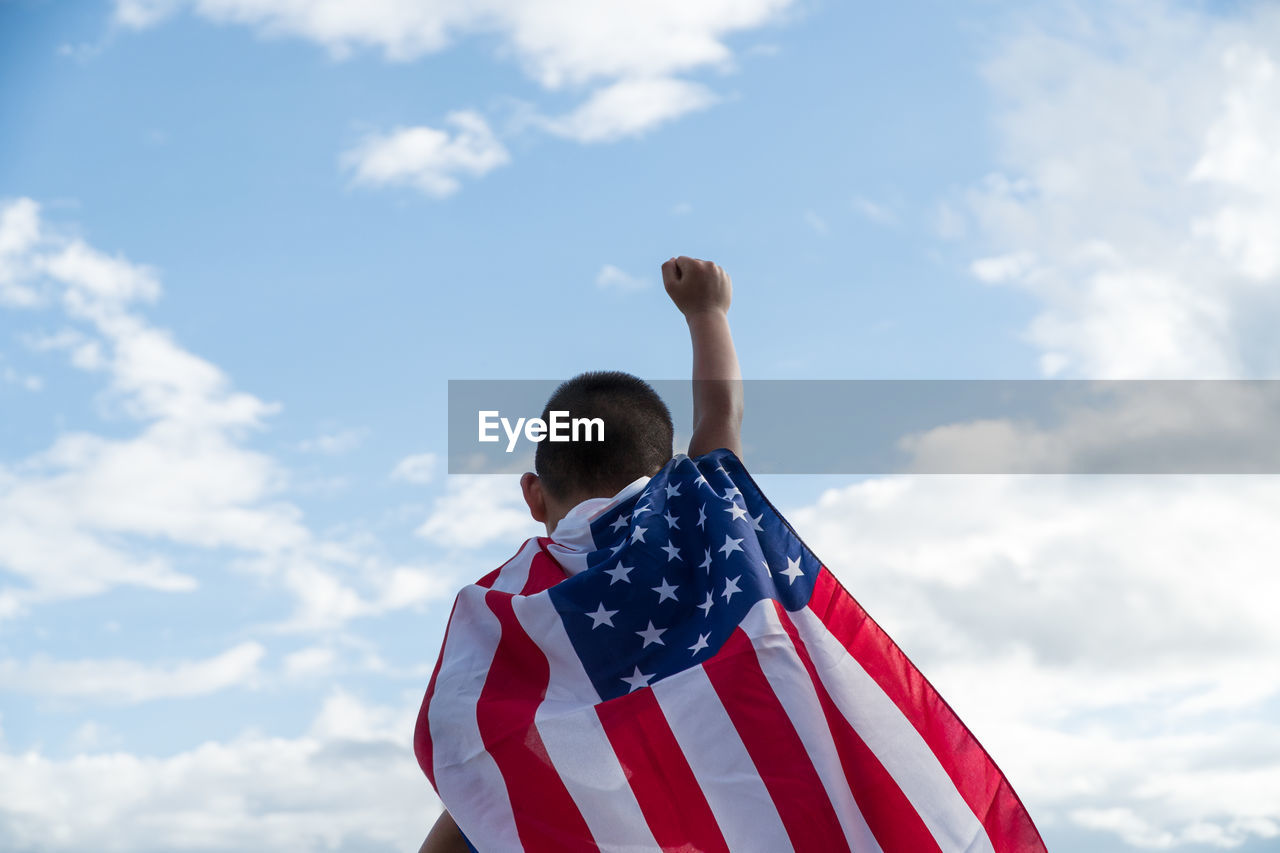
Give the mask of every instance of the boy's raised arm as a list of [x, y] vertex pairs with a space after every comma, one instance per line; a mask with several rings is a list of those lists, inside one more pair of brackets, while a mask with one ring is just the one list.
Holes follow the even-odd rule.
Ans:
[[742, 453], [740, 436], [743, 413], [743, 392], [739, 365], [727, 318], [732, 296], [731, 278], [714, 262], [679, 256], [661, 265], [664, 285], [672, 300], [685, 317], [690, 332], [693, 354], [693, 392], [694, 428], [688, 451], [689, 457], [696, 457], [721, 447], [728, 448], [741, 458]]

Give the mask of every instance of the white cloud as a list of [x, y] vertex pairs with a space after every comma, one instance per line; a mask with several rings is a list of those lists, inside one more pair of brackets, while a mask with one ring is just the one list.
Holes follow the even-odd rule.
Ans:
[[218, 23], [247, 25], [268, 37], [297, 37], [320, 43], [338, 58], [348, 56], [353, 50], [367, 47], [380, 48], [388, 59], [405, 62], [449, 45], [451, 34], [465, 28], [484, 29], [482, 4], [397, 2], [393, 0], [377, 0], [357, 5], [336, 0], [190, 0], [115, 0], [115, 20], [132, 29], [144, 29], [155, 25], [183, 8], [189, 8], [198, 15]]
[[1262, 283], [1273, 282], [1280, 273], [1280, 246], [1274, 236], [1280, 232], [1280, 205], [1275, 201], [1280, 188], [1280, 156], [1275, 145], [1280, 138], [1280, 118], [1276, 117], [1280, 101], [1280, 81], [1277, 76], [1275, 37], [1262, 47], [1240, 43], [1224, 50], [1220, 61], [1230, 81], [1218, 116], [1208, 131], [1204, 152], [1191, 171], [1190, 180], [1211, 185], [1222, 195], [1219, 208], [1195, 223], [1194, 232], [1212, 237], [1222, 257], [1246, 277]]
[[492, 4], [508, 21], [509, 35], [530, 74], [550, 88], [602, 78], [631, 78], [668, 75], [704, 67], [727, 67], [732, 55], [723, 38], [730, 33], [754, 29], [776, 21], [792, 4], [791, 0], [712, 0], [694, 5], [675, 0], [658, 0], [642, 4], [601, 4], [585, 0], [551, 0], [547, 2], [523, 2], [500, 0]]
[[235, 565], [239, 570], [268, 577], [292, 593], [295, 599], [295, 610], [287, 619], [262, 627], [266, 630], [285, 633], [333, 631], [351, 620], [374, 617], [393, 610], [418, 607], [431, 601], [449, 599], [461, 584], [474, 578], [460, 579], [456, 570], [448, 570], [438, 565], [384, 565], [381, 561], [355, 553], [345, 553], [341, 546], [327, 545], [238, 560]]
[[1280, 373], [1280, 356], [1265, 341], [1280, 309], [1280, 253], [1272, 236], [1280, 226], [1280, 120], [1280, 84], [1275, 73], [1280, 50], [1280, 15], [1274, 7], [1252, 5], [1235, 14], [1216, 15], [1157, 0], [1129, 4], [1081, 6], [1072, 14], [1049, 14], [1010, 37], [985, 70], [999, 106], [996, 124], [1002, 168], [969, 194], [969, 209], [990, 252], [972, 268], [981, 279], [1026, 291], [1043, 305], [1026, 335], [1042, 351], [1044, 372], [1103, 378], [1220, 378]]
[[179, 6], [181, 0], [116, 0], [114, 7], [114, 18], [116, 22], [128, 28], [141, 29], [156, 25], [174, 12]]
[[[916, 661], [999, 761], [1044, 827], [1066, 824], [1109, 832], [1135, 847], [1235, 846], [1280, 836], [1280, 808], [1268, 793], [1280, 787], [1280, 727], [1273, 712], [1280, 695], [1280, 625], [1269, 611], [1280, 589], [1269, 555], [1277, 548], [1280, 490], [1271, 477], [890, 477], [827, 493], [817, 504], [787, 514], [817, 552]], [[1269, 331], [1280, 317], [1274, 244], [1265, 237], [1276, 209], [1277, 88], [1272, 76], [1280, 51], [1280, 13], [1262, 5], [1215, 17], [1185, 6], [1149, 0], [1130, 4], [1077, 4], [1027, 16], [985, 69], [999, 106], [995, 129], [1002, 167], [967, 195], [964, 218], [948, 202], [939, 208], [940, 231], [975, 240], [986, 250], [970, 269], [981, 281], [1022, 289], [1041, 305], [1026, 336], [1042, 353], [1042, 370], [1098, 378], [1227, 378], [1274, 375], [1280, 368]], [[1032, 430], [1007, 422], [971, 423], [917, 437], [910, 449], [939, 458], [960, 448], [999, 455], [1020, 445], [1039, 463], [1103, 452], [1139, 450], [1161, 432], [1215, 414], [1200, 410], [1151, 412], [1139, 398], [1109, 410], [1073, 413], [1057, 430]], [[1257, 423], [1245, 407], [1219, 411], [1223, 425]]]
[[[363, 48], [380, 49], [390, 61], [410, 61], [440, 51], [468, 35], [498, 40], [498, 56], [514, 58], [524, 72], [546, 91], [570, 89], [585, 96], [575, 108], [554, 117], [526, 104], [512, 126], [533, 127], [583, 143], [609, 142], [635, 136], [721, 100], [708, 86], [679, 76], [702, 70], [731, 71], [735, 63], [725, 38], [781, 21], [796, 0], [708, 0], [692, 4], [677, 0], [602, 4], [588, 0], [476, 0], [423, 3], [412, 0], [379, 0], [357, 4], [339, 0], [115, 0], [115, 23], [128, 29], [145, 30], [184, 8], [209, 21], [247, 26], [267, 37], [296, 37], [319, 43], [339, 59]], [[371, 133], [340, 157], [355, 184], [366, 186], [409, 185], [430, 196], [444, 198], [457, 192], [465, 178], [477, 178], [511, 161], [509, 153], [478, 112], [467, 110], [450, 113], [444, 120], [453, 130], [421, 125]], [[6, 295], [0, 275], [0, 299]]]
[[329, 674], [332, 670], [337, 660], [336, 653], [330, 648], [318, 646], [312, 646], [286, 655], [284, 661], [284, 670], [287, 675], [293, 678], [304, 678], [321, 676]]
[[889, 207], [862, 196], [856, 196], [852, 202], [853, 209], [870, 222], [882, 225], [892, 225], [897, 224], [898, 220], [897, 214]]
[[400, 460], [393, 469], [390, 475], [392, 479], [417, 484], [427, 484], [433, 480], [438, 466], [438, 459], [435, 453], [423, 453], [408, 456]]
[[185, 545], [271, 549], [299, 542], [306, 538], [292, 508], [262, 504], [281, 476], [270, 459], [239, 446], [238, 435], [258, 426], [276, 407], [234, 390], [218, 367], [180, 348], [166, 331], [151, 327], [130, 309], [131, 303], [155, 299], [160, 289], [152, 271], [100, 253], [83, 243], [43, 233], [35, 203], [22, 199], [8, 206], [0, 217], [0, 246], [9, 247], [8, 268], [22, 271], [18, 285], [43, 294], [79, 326], [35, 343], [70, 349], [77, 367], [102, 371], [108, 380], [108, 401], [143, 426], [134, 437], [109, 439], [83, 432], [64, 432], [46, 449], [9, 468], [0, 467], [0, 565], [26, 580], [26, 588], [5, 590], [6, 611], [12, 612], [21, 602], [94, 594], [121, 582], [172, 591], [193, 589], [195, 580], [172, 569], [167, 558], [131, 545], [122, 535], [160, 536]]
[[483, 117], [473, 111], [456, 111], [447, 115], [444, 121], [455, 129], [454, 133], [425, 126], [400, 128], [385, 134], [371, 134], [342, 156], [343, 164], [351, 172], [354, 183], [371, 186], [400, 185], [412, 186], [428, 195], [443, 198], [453, 194], [460, 188], [462, 177], [479, 177], [509, 162], [509, 153], [494, 135]]
[[121, 737], [93, 720], [86, 720], [73, 731], [68, 741], [68, 747], [77, 754], [99, 751], [118, 746], [121, 742]]
[[345, 453], [355, 449], [361, 445], [369, 430], [361, 428], [349, 428], [327, 433], [299, 442], [296, 447], [300, 452], [333, 455]]
[[24, 280], [30, 276], [27, 255], [40, 239], [39, 208], [31, 199], [18, 199], [11, 202], [0, 201], [0, 305], [32, 306], [39, 301], [39, 293]]
[[[209, 21], [245, 25], [268, 37], [299, 37], [318, 43], [340, 58], [362, 48], [380, 49], [389, 60], [407, 61], [442, 50], [468, 35], [498, 39], [498, 55], [514, 58], [524, 72], [546, 90], [588, 90], [587, 101], [566, 116], [543, 122], [553, 132], [585, 142], [604, 141], [638, 133], [693, 110], [706, 107], [716, 99], [709, 89], [676, 76], [706, 69], [725, 71], [733, 68], [733, 54], [726, 42], [728, 36], [779, 22], [796, 5], [795, 0], [704, 0], [698, 3], [668, 0], [639, 3], [600, 3], [589, 0], [477, 0], [424, 3], [413, 0], [384, 0], [355, 4], [341, 0], [115, 0], [115, 19], [133, 30], [149, 27], [184, 7]], [[414, 128], [415, 135], [401, 142], [419, 152], [440, 145], [430, 128]], [[434, 195], [451, 184], [448, 179], [426, 181]]]
[[34, 749], [20, 754], [0, 751], [0, 846], [15, 853], [93, 849], [147, 853], [180, 850], [222, 851], [343, 849], [375, 852], [416, 849], [439, 813], [438, 801], [412, 755], [411, 740], [419, 695], [398, 707], [375, 706], [341, 690], [329, 694], [307, 731], [294, 738], [270, 737], [251, 731], [227, 741], [207, 741], [189, 750], [158, 758], [114, 750], [56, 760]]
[[0, 382], [15, 385], [29, 391], [40, 391], [43, 387], [43, 380], [40, 376], [33, 374], [27, 374], [7, 364], [0, 364]]
[[605, 264], [598, 273], [596, 279], [597, 287], [604, 290], [631, 291], [637, 291], [646, 289], [650, 286], [650, 282], [641, 277], [632, 275], [611, 264]]
[[1034, 268], [1036, 258], [1034, 254], [1029, 252], [1016, 252], [1003, 255], [979, 259], [973, 262], [970, 268], [972, 274], [981, 281], [991, 284], [997, 284], [1017, 280], [1027, 276]]
[[656, 0], [642, 4], [601, 4], [583, 0], [476, 0], [427, 4], [410, 0], [378, 0], [356, 6], [339, 0], [115, 0], [116, 20], [138, 30], [153, 25], [183, 6], [211, 21], [247, 25], [268, 36], [294, 36], [317, 42], [341, 57], [360, 47], [380, 48], [390, 60], [409, 60], [447, 47], [453, 40], [467, 35], [497, 33], [533, 79], [550, 89], [605, 78], [671, 73], [727, 64], [732, 56], [722, 39], [730, 33], [758, 28], [778, 20], [793, 4], [793, 0], [709, 0], [695, 5], [672, 0]]
[[[1269, 710], [1280, 697], [1280, 624], [1272, 614], [1280, 583], [1269, 555], [1280, 549], [1280, 486], [1269, 477], [894, 477], [827, 492], [813, 505], [785, 512], [810, 546], [914, 660], [990, 750], [1043, 825], [1068, 822], [1116, 831], [1135, 845], [1166, 834], [1170, 847], [1212, 832], [1230, 847], [1280, 826], [1280, 804], [1263, 793], [1280, 786], [1280, 723]], [[1106, 827], [1096, 817], [1106, 809], [1124, 809], [1133, 819]]]
[[32, 693], [44, 697], [70, 697], [112, 702], [138, 703], [160, 698], [197, 696], [239, 686], [248, 687], [255, 686], [265, 649], [256, 642], [245, 642], [211, 658], [193, 661], [184, 661], [167, 666], [124, 659], [90, 659], [71, 661], [56, 660], [40, 655], [22, 663], [12, 659], [0, 660], [0, 677], [6, 690]]
[[715, 103], [717, 98], [712, 91], [703, 85], [673, 78], [632, 78], [623, 80], [595, 91], [584, 103], [565, 116], [543, 119], [542, 126], [552, 133], [585, 143], [610, 142], [651, 129], [688, 113], [704, 109]]
[[67, 284], [69, 288], [64, 296], [72, 308], [92, 317], [123, 303], [138, 301], [153, 301], [159, 296], [160, 288], [153, 271], [120, 258], [112, 258], [95, 250], [79, 240], [74, 240], [43, 258], [43, 268], [50, 276]]
[[807, 210], [804, 214], [804, 220], [809, 227], [819, 236], [827, 236], [830, 231], [828, 223], [820, 216], [811, 210]]
[[[286, 623], [295, 629], [323, 628], [446, 595], [441, 574], [432, 568], [395, 566], [318, 538], [304, 522], [299, 508], [280, 499], [289, 475], [275, 459], [245, 445], [279, 407], [237, 390], [219, 367], [181, 347], [169, 332], [151, 325], [135, 305], [159, 298], [160, 286], [155, 272], [50, 231], [40, 220], [38, 205], [24, 198], [0, 208], [0, 266], [7, 286], [31, 293], [34, 298], [8, 301], [15, 310], [60, 309], [67, 326], [53, 333], [24, 338], [35, 352], [67, 352], [74, 367], [100, 373], [116, 427], [112, 438], [81, 430], [59, 433], [45, 449], [0, 467], [0, 568], [19, 580], [0, 587], [0, 618], [11, 618], [40, 603], [96, 595], [123, 584], [171, 592], [190, 592], [198, 579], [180, 568], [186, 549], [233, 549], [225, 564], [258, 574], [296, 594], [298, 611]], [[327, 442], [316, 449], [340, 449]]]
[[545, 534], [545, 529], [532, 520], [522, 498], [518, 483], [514, 477], [489, 475], [457, 475], [449, 479], [447, 493], [435, 502], [426, 520], [417, 528], [416, 533], [429, 541], [442, 547], [456, 549], [475, 549], [496, 541], [522, 541], [530, 536]]
[[1280, 417], [1280, 393], [1268, 384], [1228, 382], [1138, 382], [1130, 383], [1090, 383], [1088, 395], [1060, 393], [1053, 406], [1053, 425], [1045, 426], [1032, 421], [989, 419], [950, 423], [901, 437], [898, 446], [912, 455], [906, 471], [929, 473], [1105, 473], [1131, 471], [1252, 473], [1280, 470], [1280, 450], [1275, 441], [1275, 426]]
[[396, 566], [387, 572], [380, 582], [377, 605], [380, 610], [398, 609], [416, 606], [429, 601], [446, 600], [452, 597], [463, 582], [469, 582], [474, 579], [461, 580], [457, 574], [443, 571], [434, 567]]
[[940, 201], [936, 205], [932, 215], [932, 227], [939, 237], [945, 240], [957, 240], [965, 236], [968, 228], [968, 224], [964, 215], [955, 205], [945, 201]]

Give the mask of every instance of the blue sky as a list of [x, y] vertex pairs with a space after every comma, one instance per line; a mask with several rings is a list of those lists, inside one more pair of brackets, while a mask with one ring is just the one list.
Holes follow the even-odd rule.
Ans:
[[[1278, 225], [1280, 19], [1263, 5], [914, 3], [885, 8], [811, 0], [721, 0], [690, 11], [662, 2], [591, 16], [592, 4], [490, 1], [452, 10], [392, 0], [363, 9], [324, 2], [132, 0], [74, 3], [6, 1], [0, 13], [0, 516], [0, 776], [25, 780], [0, 784], [0, 847], [66, 849], [107, 834], [110, 850], [243, 849], [250, 838], [279, 849], [405, 849], [419, 841], [438, 805], [408, 752], [408, 737], [455, 588], [498, 564], [534, 526], [521, 513], [513, 480], [446, 476], [444, 400], [448, 378], [555, 378], [609, 366], [657, 379], [688, 375], [687, 333], [659, 287], [658, 264], [675, 253], [716, 259], [735, 279], [732, 321], [745, 375], [754, 378], [1268, 378], [1280, 372], [1269, 330], [1280, 313]], [[1278, 588], [1263, 568], [1279, 493], [1268, 478], [931, 478], [769, 477], [765, 487], [865, 605], [911, 653], [1006, 768], [1055, 850], [1277, 849], [1276, 804], [1243, 794], [1280, 780], [1278, 631], [1259, 601]], [[1015, 702], [984, 680], [1029, 686]], [[215, 810], [204, 799], [210, 787], [233, 793]], [[198, 839], [183, 831], [200, 815], [209, 825]]]

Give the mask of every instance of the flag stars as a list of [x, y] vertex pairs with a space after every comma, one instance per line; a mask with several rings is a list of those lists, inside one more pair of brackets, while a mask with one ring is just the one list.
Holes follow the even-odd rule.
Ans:
[[642, 648], [647, 648], [652, 642], [661, 645], [666, 645], [660, 636], [668, 629], [662, 628], [656, 628], [650, 619], [646, 630], [634, 632], [645, 640]]
[[800, 557], [793, 558], [789, 557], [787, 559], [788, 567], [780, 573], [789, 578], [790, 585], [794, 585], [795, 580], [799, 577], [803, 576], [803, 571], [800, 567]]
[[679, 548], [673, 546], [669, 539], [667, 545], [663, 546], [661, 550], [665, 551], [668, 556], [668, 561], [679, 559]]
[[730, 537], [726, 534], [726, 542], [718, 550], [723, 553], [727, 557], [735, 551], [742, 552], [741, 543], [744, 539]]
[[647, 528], [637, 526], [632, 530], [631, 539], [631, 543], [640, 542], [645, 542], [644, 538]]
[[678, 597], [674, 594], [678, 587], [671, 585], [664, 577], [661, 585], [652, 589], [660, 595], [658, 604], [668, 599], [678, 601]]
[[627, 526], [630, 519], [630, 515], [620, 515], [610, 526], [613, 531], [617, 531]]
[[732, 595], [742, 591], [737, 585], [737, 581], [741, 579], [741, 575], [734, 578], [726, 580], [726, 587], [722, 592], [722, 596], [728, 603], [731, 599]]
[[674, 484], [669, 483], [666, 487], [666, 497], [669, 499], [675, 497], [680, 496], [679, 485], [678, 483]]
[[694, 645], [688, 647], [695, 657], [701, 650], [708, 648], [708, 640], [710, 636], [710, 632], [706, 634], [700, 634]]
[[733, 502], [730, 507], [726, 508], [726, 511], [732, 514], [734, 522], [748, 516], [746, 509]]
[[699, 517], [696, 526], [700, 529], [705, 529], [706, 516], [705, 509], [705, 503], [699, 507]]
[[643, 674], [637, 665], [635, 668], [633, 675], [628, 677], [624, 676], [622, 680], [631, 686], [629, 692], [633, 692], [638, 689], [647, 687], [649, 680], [653, 678], [653, 674]]
[[755, 532], [763, 532], [763, 528], [760, 522], [763, 517], [763, 512], [762, 514], [752, 517], [749, 516], [752, 527]]
[[709, 573], [712, 564], [711, 549], [707, 548], [705, 551], [704, 561], [699, 566], [699, 568], [705, 568]]
[[611, 577], [610, 586], [619, 581], [630, 583], [628, 575], [635, 568], [621, 563], [616, 568], [605, 570]]
[[595, 612], [585, 614], [593, 620], [592, 629], [598, 628], [601, 624], [611, 627], [615, 627], [610, 619], [619, 611], [613, 610], [606, 610], [601, 602]]
[[732, 501], [737, 497], [741, 496], [740, 490], [736, 487], [730, 487], [724, 491], [724, 499], [727, 500]]
[[673, 516], [669, 510], [663, 515], [670, 529], [679, 529], [678, 521], [677, 517]]
[[633, 516], [637, 516], [643, 512], [651, 512], [652, 510], [651, 506], [647, 503], [644, 505], [635, 507], [632, 514]]
[[708, 590], [706, 600], [697, 607], [704, 610], [704, 618], [708, 616], [710, 611], [714, 604], [712, 592]]

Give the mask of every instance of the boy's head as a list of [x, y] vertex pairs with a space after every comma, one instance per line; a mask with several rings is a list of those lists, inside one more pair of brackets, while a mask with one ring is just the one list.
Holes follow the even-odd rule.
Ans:
[[566, 512], [583, 499], [611, 496], [638, 477], [653, 475], [672, 458], [674, 430], [670, 411], [655, 391], [641, 379], [620, 371], [585, 372], [561, 384], [548, 400], [541, 417], [548, 422], [552, 411], [568, 412], [568, 418], [600, 418], [604, 425], [604, 440], [556, 442], [540, 441], [535, 452], [535, 474], [525, 474], [521, 484], [534, 519], [547, 522], [549, 532]]

